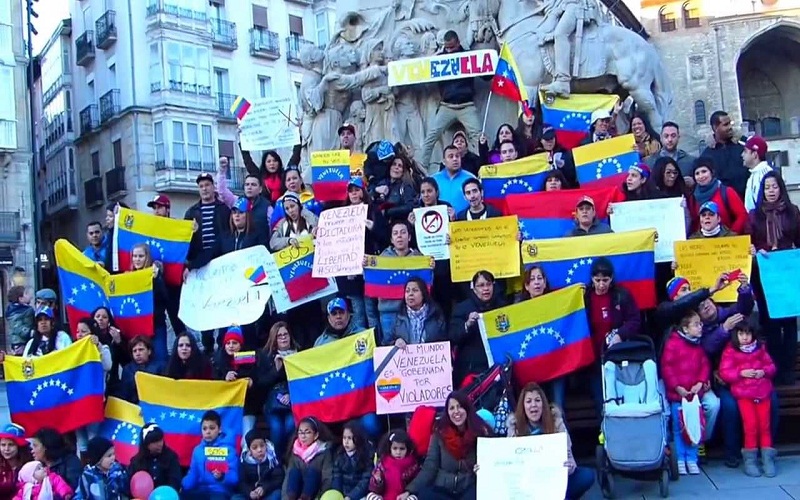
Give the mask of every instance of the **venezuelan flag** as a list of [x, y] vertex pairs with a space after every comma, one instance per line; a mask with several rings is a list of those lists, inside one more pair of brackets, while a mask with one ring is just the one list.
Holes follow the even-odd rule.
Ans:
[[[323, 208], [322, 203], [315, 198], [314, 194], [311, 190], [307, 189], [299, 194], [299, 196], [304, 209], [307, 209], [316, 215], [319, 216]], [[270, 226], [274, 230], [280, 221], [285, 218], [285, 213], [282, 202], [281, 203], [282, 197], [275, 205], [270, 221]]]
[[569, 374], [592, 363], [595, 358], [588, 321], [584, 306], [583, 289], [582, 285], [574, 285], [536, 298], [481, 314], [479, 325], [487, 356], [490, 365], [509, 357], [513, 360], [513, 375], [521, 386], [532, 381], [541, 383]]
[[610, 203], [624, 201], [618, 188], [610, 186], [596, 187], [525, 194], [512, 194], [505, 198], [507, 210], [510, 215], [517, 215], [523, 239], [562, 238], [574, 227], [574, 216], [577, 202], [586, 195], [593, 199], [598, 219], [608, 222], [607, 208]]
[[237, 119], [242, 120], [252, 105], [246, 99], [239, 95], [234, 101], [230, 108], [230, 111]]
[[482, 166], [479, 171], [479, 177], [483, 185], [485, 202], [492, 205], [499, 210], [506, 214], [505, 196], [514, 194], [538, 192], [542, 190], [545, 177], [550, 169], [548, 155], [544, 153], [535, 155], [504, 163]]
[[168, 285], [177, 286], [182, 285], [184, 265], [193, 233], [193, 222], [156, 216], [120, 207], [115, 220], [113, 247], [114, 269], [125, 271], [131, 269], [131, 253], [134, 246], [140, 243], [145, 243], [149, 245], [153, 260], [162, 262], [164, 269], [164, 279]]
[[618, 99], [617, 95], [593, 94], [572, 94], [568, 99], [556, 97], [552, 103], [548, 103], [545, 95], [541, 92], [540, 98], [544, 123], [550, 124], [556, 128], [556, 135], [559, 145], [568, 149], [576, 147], [590, 133], [591, 119], [592, 113], [599, 110], [606, 110], [610, 112]]
[[298, 238], [299, 248], [290, 246], [273, 254], [281, 276], [291, 301], [296, 301], [325, 288], [329, 281], [325, 278], [316, 278], [312, 276], [314, 252], [314, 244], [310, 236]]
[[597, 257], [608, 257], [614, 268], [614, 282], [628, 289], [640, 309], [652, 308], [656, 306], [654, 250], [655, 246], [655, 230], [648, 229], [618, 233], [529, 241], [522, 241], [521, 254], [523, 263], [527, 269], [530, 265], [537, 264], [542, 267], [551, 288], [559, 289], [577, 283], [588, 284], [590, 280], [590, 269], [593, 262]]
[[528, 96], [527, 91], [509, 45], [503, 42], [501, 49], [495, 74], [491, 82], [491, 92], [512, 101], [519, 102], [523, 112], [529, 115], [531, 112], [528, 101]]
[[132, 457], [138, 452], [142, 428], [144, 425], [139, 406], [114, 397], [108, 397], [105, 408], [105, 419], [100, 427], [99, 435], [113, 442], [117, 460], [124, 465], [129, 465]]
[[627, 134], [572, 149], [578, 180], [581, 186], [592, 185], [610, 185], [619, 186], [624, 179], [630, 167], [639, 163], [640, 156], [635, 146], [635, 141], [632, 134]]
[[376, 346], [374, 332], [370, 329], [356, 334], [350, 335], [338, 341], [292, 354], [284, 359], [293, 413], [296, 420], [309, 416], [314, 416], [325, 422], [340, 422], [376, 411], [374, 381], [373, 354]]
[[245, 365], [252, 364], [256, 363], [256, 351], [244, 351], [234, 353], [233, 360], [234, 366], [240, 366]]
[[404, 298], [405, 290], [405, 285], [410, 278], [417, 277], [423, 279], [430, 289], [433, 279], [432, 257], [426, 256], [407, 256], [403, 257], [383, 256], [368, 256], [367, 265], [364, 266], [365, 296], [374, 298], [399, 300]]
[[99, 349], [86, 338], [64, 349], [39, 357], [28, 357], [6, 356], [3, 365], [11, 421], [24, 427], [30, 436], [44, 427], [51, 427], [62, 433], [70, 432], [83, 426], [103, 420], [104, 372], [101, 364]]
[[164, 431], [166, 444], [177, 453], [181, 466], [188, 466], [193, 449], [202, 439], [201, 429], [202, 415], [209, 410], [214, 410], [220, 414], [226, 443], [238, 448], [242, 435], [243, 407], [248, 383], [244, 379], [231, 382], [219, 381], [179, 380], [138, 372], [136, 376], [136, 384], [140, 400], [139, 404], [144, 423], [155, 423]]
[[255, 284], [259, 284], [267, 279], [267, 274], [262, 265], [257, 268], [248, 268], [245, 272], [246, 278], [251, 281]]
[[322, 202], [346, 200], [347, 194], [347, 187], [351, 178], [350, 154], [348, 150], [334, 150], [330, 151], [320, 151], [312, 152], [310, 160], [312, 175], [312, 184], [316, 199]]

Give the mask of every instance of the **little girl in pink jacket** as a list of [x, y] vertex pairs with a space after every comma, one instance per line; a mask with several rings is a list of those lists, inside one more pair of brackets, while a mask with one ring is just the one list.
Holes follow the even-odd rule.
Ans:
[[42, 463], [37, 461], [30, 461], [21, 467], [19, 474], [19, 488], [14, 500], [68, 500], [72, 498], [74, 492], [70, 487], [58, 474], [48, 471]]

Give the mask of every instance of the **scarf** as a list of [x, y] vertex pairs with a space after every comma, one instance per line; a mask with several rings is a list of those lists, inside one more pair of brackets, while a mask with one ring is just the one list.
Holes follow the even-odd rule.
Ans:
[[758, 348], [759, 346], [758, 341], [754, 340], [751, 343], [747, 344], [740, 345], [739, 348], [741, 352], [749, 354], [755, 352]]
[[680, 337], [686, 341], [693, 345], [699, 345], [701, 340], [701, 337], [691, 337], [687, 335], [682, 331], [679, 329], [676, 331], [679, 336]]
[[779, 242], [783, 237], [783, 233], [781, 221], [781, 214], [786, 210], [786, 203], [781, 199], [774, 202], [762, 201], [761, 206], [761, 210], [765, 217], [766, 221], [766, 238], [770, 249], [777, 248]]
[[407, 312], [410, 325], [410, 344], [424, 343], [425, 339], [424, 322], [427, 317], [429, 308], [428, 304], [424, 304], [417, 312], [407, 306]]
[[464, 433], [459, 432], [453, 425], [447, 425], [441, 432], [441, 436], [445, 449], [458, 461], [465, 459], [468, 453], [475, 448], [477, 441], [477, 437], [474, 433], [467, 429]]
[[314, 442], [307, 446], [302, 445], [299, 440], [300, 439], [295, 439], [293, 446], [293, 453], [301, 459], [304, 463], [308, 464], [319, 452], [324, 451], [321, 447], [319, 440], [314, 441]]
[[696, 200], [698, 207], [711, 200], [711, 199], [718, 189], [722, 189], [721, 182], [717, 179], [715, 179], [706, 186], [701, 186], [697, 184], [694, 189], [694, 196]]
[[702, 228], [701, 229], [701, 234], [705, 237], [715, 237], [721, 232], [722, 226], [721, 222], [715, 229], [708, 231]]
[[297, 349], [289, 349], [285, 350], [277, 350], [277, 354], [281, 356], [284, 360], [287, 356], [297, 353]]
[[[34, 473], [39, 466], [43, 466], [39, 461], [31, 461], [22, 466], [19, 473], [19, 478], [20, 482], [24, 483], [22, 500], [33, 500], [33, 492], [37, 484], [34, 478]], [[37, 498], [39, 500], [53, 500], [54, 497], [51, 482], [47, 473], [41, 483]]]

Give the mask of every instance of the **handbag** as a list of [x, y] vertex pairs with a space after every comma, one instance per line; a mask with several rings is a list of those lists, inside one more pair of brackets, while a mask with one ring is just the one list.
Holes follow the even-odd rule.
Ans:
[[679, 413], [681, 432], [683, 438], [686, 443], [693, 446], [699, 445], [703, 437], [705, 430], [705, 416], [699, 395], [695, 395], [688, 399], [683, 397]]

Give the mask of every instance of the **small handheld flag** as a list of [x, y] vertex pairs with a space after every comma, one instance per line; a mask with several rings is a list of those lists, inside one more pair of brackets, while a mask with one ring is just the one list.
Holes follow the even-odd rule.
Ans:
[[230, 111], [237, 119], [242, 120], [252, 105], [246, 99], [239, 95], [234, 101], [230, 108]]

